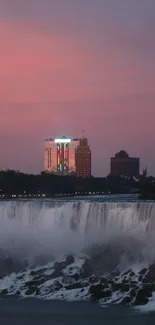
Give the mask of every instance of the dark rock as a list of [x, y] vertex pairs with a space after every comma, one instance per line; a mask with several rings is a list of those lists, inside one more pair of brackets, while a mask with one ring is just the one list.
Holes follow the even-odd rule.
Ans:
[[29, 286], [29, 287], [26, 292], [25, 294], [29, 296], [29, 295], [33, 295], [34, 294], [38, 295], [40, 292], [39, 288], [36, 286]]
[[120, 290], [122, 292], [128, 292], [130, 289], [130, 285], [128, 284], [123, 284], [122, 282]]
[[31, 271], [30, 275], [35, 276], [41, 275], [45, 273], [47, 270], [46, 268], [43, 268], [35, 271]]
[[68, 255], [66, 258], [66, 266], [68, 266], [74, 263], [75, 261], [74, 257], [72, 255]]
[[130, 272], [129, 276], [131, 277], [135, 276], [135, 274], [132, 270], [132, 272]]
[[[108, 282], [106, 283], [101, 284], [105, 287], [103, 288], [106, 289], [110, 288], [110, 286]], [[96, 285], [97, 285], [97, 284], [96, 283]]]
[[152, 296], [152, 292], [149, 290], [143, 288], [139, 290], [136, 296], [135, 303], [135, 305], [143, 305], [147, 304], [149, 300], [148, 298]]
[[102, 278], [101, 276], [100, 281], [102, 284], [108, 283], [108, 282], [107, 278], [103, 277]]
[[122, 284], [129, 284], [129, 280], [127, 279], [123, 279], [122, 282]]
[[64, 286], [58, 281], [54, 281], [53, 286], [52, 284], [53, 291], [58, 291]]
[[148, 269], [144, 268], [138, 273], [141, 275], [145, 275], [147, 271], [147, 270]]
[[113, 278], [116, 277], [117, 277], [121, 274], [120, 273], [119, 269], [116, 269], [111, 272]]
[[112, 282], [111, 285], [112, 291], [119, 291], [121, 288], [121, 284], [119, 283]]
[[99, 278], [94, 276], [91, 276], [89, 279], [89, 283], [93, 284], [94, 283], [98, 282], [99, 280]]
[[22, 280], [24, 278], [24, 274], [17, 276], [18, 281], [19, 280]]
[[116, 291], [127, 292], [130, 290], [130, 284], [125, 282], [126, 283], [120, 283], [112, 282], [111, 285], [112, 291]]
[[143, 283], [155, 283], [155, 264], [154, 264], [149, 267], [149, 271], [148, 272], [143, 280]]
[[36, 283], [32, 280], [33, 281], [29, 281], [25, 282], [25, 285], [28, 286], [34, 286], [35, 284]]
[[149, 273], [143, 280], [142, 282], [145, 283], [155, 283], [155, 275], [153, 275]]
[[151, 283], [155, 283], [155, 279], [154, 276], [151, 276], [149, 275], [147, 276], [142, 280], [143, 284]]
[[64, 274], [62, 272], [63, 270], [66, 266], [64, 262], [56, 262], [54, 265], [54, 271], [51, 276], [51, 278], [54, 278], [62, 276]]
[[66, 264], [63, 260], [63, 262], [58, 262], [56, 261], [53, 267], [55, 269], [61, 268], [62, 271], [66, 266]]
[[128, 275], [133, 271], [130, 270], [125, 271], [122, 275], [122, 277]]
[[153, 291], [151, 292], [155, 291], [155, 284], [153, 283], [144, 283], [143, 285], [143, 289], [150, 291]]
[[84, 292], [84, 288], [82, 288], [80, 292]]
[[93, 273], [93, 270], [90, 264], [89, 259], [86, 259], [82, 267], [82, 269], [80, 273], [81, 278], [86, 278], [90, 277]]
[[138, 279], [141, 283], [143, 279], [143, 275], [140, 275]]
[[4, 289], [0, 291], [0, 295], [7, 295], [8, 293], [8, 289]]
[[42, 278], [37, 280], [36, 279], [30, 280], [32, 281], [28, 281], [24, 284], [27, 286], [38, 286], [42, 284], [46, 281], [46, 278]]
[[128, 296], [124, 298], [121, 302], [123, 305], [127, 305], [131, 303], [131, 298], [132, 297]]
[[132, 297], [133, 299], [136, 295], [136, 293], [135, 289], [132, 289], [130, 292], [131, 299]]
[[69, 290], [82, 288], [89, 285], [87, 282], [87, 284], [85, 283], [78, 282], [74, 283], [65, 287], [66, 290]]
[[138, 286], [138, 282], [136, 281], [131, 281], [130, 283], [132, 287], [137, 287]]
[[111, 296], [111, 290], [105, 290], [105, 289], [104, 285], [100, 284], [96, 285], [91, 285], [89, 290], [89, 294], [90, 293], [92, 298], [96, 300], [103, 299], [101, 298], [106, 298]]
[[44, 282], [45, 282], [47, 278], [48, 279], [51, 277], [43, 275], [41, 276], [35, 276], [33, 279], [33, 281], [38, 282], [36, 281], [41, 282], [39, 281]]
[[78, 281], [80, 279], [80, 275], [77, 273], [74, 274], [70, 276], [76, 281]]
[[36, 295], [39, 295], [40, 294], [40, 290], [37, 286], [36, 288]]
[[62, 278], [62, 281], [63, 285], [70, 285], [74, 283], [75, 283], [75, 281], [72, 277], [66, 276]]

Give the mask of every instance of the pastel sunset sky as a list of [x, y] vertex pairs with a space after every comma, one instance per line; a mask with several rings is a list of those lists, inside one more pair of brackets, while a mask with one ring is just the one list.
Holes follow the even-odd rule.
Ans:
[[109, 174], [109, 157], [114, 155], [118, 150], [123, 149], [127, 150], [131, 156], [137, 156], [141, 158], [141, 168], [147, 165], [149, 174], [155, 175], [155, 36], [155, 0], [0, 0], [0, 168], [18, 169], [25, 172], [39, 173], [43, 168], [43, 158], [44, 138], [60, 136], [75, 137], [81, 136], [81, 130], [84, 129], [92, 150], [92, 159], [93, 175], [102, 176]]

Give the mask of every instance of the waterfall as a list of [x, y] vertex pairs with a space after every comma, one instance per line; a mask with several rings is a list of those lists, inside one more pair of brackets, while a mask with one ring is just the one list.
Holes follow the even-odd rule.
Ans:
[[62, 201], [58, 200], [32, 201], [13, 200], [11, 201], [0, 201], [0, 250], [6, 251], [4, 253], [23, 257], [30, 260], [37, 256], [42, 256], [50, 258], [52, 255], [63, 254], [66, 252], [72, 252], [76, 253], [80, 251], [85, 247], [95, 244], [101, 244], [109, 242], [121, 243], [122, 237], [124, 245], [127, 240], [129, 245], [130, 238], [146, 243], [149, 243], [149, 252], [155, 249], [151, 241], [154, 237], [155, 225], [155, 202], [124, 202], [91, 201], [81, 200]]
[[142, 222], [146, 223], [149, 228], [153, 229], [155, 226], [154, 218], [155, 212], [155, 202], [101, 202], [93, 201], [95, 202], [83, 201], [49, 201], [51, 200], [43, 201], [37, 201], [0, 201], [0, 223], [9, 223], [10, 220], [14, 220], [23, 226], [28, 227], [36, 227], [42, 224], [53, 227], [58, 226], [63, 226], [85, 234], [92, 229], [97, 232], [104, 231], [110, 227], [118, 227], [122, 228], [135, 226], [135, 223], [140, 225]]
[[[34, 200], [0, 201], [0, 292], [12, 294], [31, 295], [47, 299], [69, 299], [73, 295], [75, 299], [87, 299], [90, 295], [89, 288], [94, 280], [98, 289], [99, 279], [105, 276], [107, 282], [105, 287], [107, 291], [107, 283], [110, 294], [108, 302], [121, 302], [127, 295], [129, 299], [130, 291], [135, 293], [131, 298], [133, 304], [139, 288], [145, 286], [144, 280], [148, 281], [149, 270], [155, 270], [155, 202], [134, 201], [130, 202], [124, 201], [111, 201], [95, 200], [89, 201], [85, 199], [57, 200]], [[127, 286], [129, 292], [124, 292], [124, 286]], [[102, 281], [101, 289], [104, 286]], [[152, 288], [154, 292], [154, 283]]]

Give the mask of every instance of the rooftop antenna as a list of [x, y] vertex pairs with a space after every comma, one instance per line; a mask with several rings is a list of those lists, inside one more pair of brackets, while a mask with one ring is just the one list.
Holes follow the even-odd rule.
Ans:
[[82, 128], [82, 137], [84, 140], [84, 130]]

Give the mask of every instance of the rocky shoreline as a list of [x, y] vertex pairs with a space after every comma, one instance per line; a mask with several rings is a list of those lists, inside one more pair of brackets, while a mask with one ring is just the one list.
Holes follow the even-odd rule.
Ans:
[[90, 299], [104, 303], [119, 303], [125, 305], [131, 305], [138, 306], [147, 304], [155, 291], [155, 264], [150, 265], [148, 268], [144, 268], [136, 274], [132, 270], [128, 270], [125, 272], [120, 274], [118, 269], [114, 270], [108, 274], [96, 274], [93, 269], [91, 264], [92, 262], [91, 258], [80, 259], [80, 263], [76, 264], [76, 260], [73, 255], [68, 255], [64, 261], [58, 262], [54, 262], [52, 266], [42, 267], [20, 273], [16, 275], [12, 274], [12, 283], [9, 287], [7, 284], [8, 275], [0, 280], [0, 296], [11, 294], [14, 295], [20, 295], [26, 297], [30, 296], [44, 298], [52, 297], [55, 293], [59, 293], [59, 299], [65, 299], [67, 293], [75, 292], [74, 297], [81, 297], [81, 299]]

